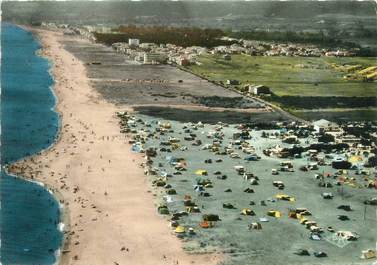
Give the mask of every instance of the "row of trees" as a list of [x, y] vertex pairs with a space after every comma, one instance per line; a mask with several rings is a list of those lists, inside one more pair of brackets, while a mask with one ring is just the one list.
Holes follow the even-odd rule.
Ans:
[[129, 38], [135, 38], [140, 39], [141, 42], [151, 42], [159, 44], [164, 44], [169, 43], [185, 47], [192, 46], [201, 46], [210, 48], [221, 45], [229, 45], [231, 42], [219, 39], [226, 34], [221, 30], [217, 29], [204, 29], [193, 27], [164, 27], [158, 26], [140, 27], [133, 25], [129, 25], [125, 26], [121, 26], [112, 30], [112, 33], [96, 33], [95, 36], [97, 40], [108, 45], [110, 45], [116, 42], [127, 42]]
[[[322, 31], [315, 33], [305, 32], [283, 31], [243, 31], [239, 32], [233, 32], [229, 33], [230, 37], [239, 38], [253, 40], [266, 41], [289, 42], [310, 43], [322, 45], [326, 46], [329, 45], [334, 45], [343, 46], [351, 43], [345, 43], [340, 40], [327, 35]], [[354, 46], [354, 44], [351, 45]]]

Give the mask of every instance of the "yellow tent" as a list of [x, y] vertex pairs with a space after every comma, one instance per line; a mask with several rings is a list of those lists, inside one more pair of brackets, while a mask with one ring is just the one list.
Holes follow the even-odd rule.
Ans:
[[253, 211], [250, 209], [246, 208], [242, 210], [241, 214], [244, 215], [253, 215]]
[[179, 148], [180, 148], [180, 144], [176, 143], [174, 143], [171, 145], [173, 150], [175, 150]]
[[201, 176], [206, 175], [207, 175], [207, 171], [205, 170], [200, 169], [200, 170], [195, 171], [195, 174], [198, 175], [203, 175]]
[[278, 218], [280, 218], [282, 215], [280, 211], [271, 210], [267, 212], [267, 215], [270, 216]]
[[182, 226], [177, 226], [175, 230], [175, 233], [185, 233], [185, 228]]
[[377, 78], [377, 71], [373, 72], [367, 75], [366, 76], [367, 79], [373, 79]]
[[355, 156], [351, 156], [348, 160], [349, 162], [354, 163], [362, 161], [362, 158], [359, 156], [353, 155]]
[[295, 198], [285, 194], [277, 194], [276, 197], [278, 200], [282, 200], [291, 201], [291, 202], [295, 201]]
[[358, 72], [358, 73], [363, 75], [366, 74], [367, 74], [376, 70], [377, 70], [377, 67], [375, 66], [370, 66], [372, 67], [368, 67]]

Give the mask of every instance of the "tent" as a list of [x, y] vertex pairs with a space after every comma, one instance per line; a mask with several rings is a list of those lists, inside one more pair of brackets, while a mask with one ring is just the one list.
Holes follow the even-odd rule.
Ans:
[[258, 222], [254, 222], [249, 225], [249, 230], [261, 230], [262, 228], [261, 224]]
[[208, 221], [203, 221], [199, 223], [199, 226], [202, 228], [206, 228], [204, 229], [209, 228], [213, 227], [213, 226], [212, 222]]
[[258, 185], [259, 184], [257, 179], [256, 178], [252, 178], [251, 180], [250, 178], [250, 184], [253, 185]]
[[142, 152], [142, 150], [143, 150], [141, 145], [137, 144], [133, 144], [131, 150], [134, 152], [139, 152], [137, 153]]
[[173, 150], [175, 150], [181, 147], [181, 145], [177, 143], [172, 143], [171, 146]]
[[350, 205], [341, 205], [337, 207], [337, 209], [341, 209], [345, 211], [352, 211], [352, 209]]
[[158, 208], [158, 210], [159, 214], [168, 215], [169, 213], [168, 207], [165, 205], [160, 205]]
[[258, 159], [259, 158], [255, 155], [248, 155], [250, 156], [246, 156], [244, 159], [244, 160], [249, 161], [257, 161]]
[[273, 186], [280, 188], [280, 187], [284, 187], [285, 186], [283, 182], [281, 181], [273, 181]]
[[310, 254], [308, 250], [304, 249], [300, 249], [296, 251], [293, 253], [300, 256], [310, 256]]
[[220, 221], [220, 219], [218, 215], [214, 214], [204, 214], [202, 217], [203, 221]]
[[195, 185], [194, 188], [195, 191], [198, 192], [203, 192], [205, 190], [203, 186], [199, 185]]
[[267, 212], [267, 215], [270, 216], [277, 218], [279, 218], [283, 215], [282, 214], [280, 211], [273, 210], [271, 210]]
[[205, 176], [209, 173], [205, 170], [200, 169], [196, 171], [195, 172], [196, 176], [197, 175]]
[[250, 188], [247, 188], [243, 191], [246, 193], [254, 193], [254, 190]]
[[250, 210], [252, 209], [245, 208], [243, 210], [242, 208], [241, 214], [247, 216], [251, 216], [255, 215], [254, 211]]
[[318, 251], [320, 252], [315, 252], [313, 253], [315, 257], [321, 258], [322, 257], [327, 257], [327, 254], [324, 252]]
[[322, 197], [325, 199], [332, 199], [333, 198], [333, 194], [329, 192], [324, 192], [323, 194], [322, 192]]
[[175, 233], [179, 233], [180, 234], [185, 233], [185, 228], [182, 226], [177, 226], [175, 230]]
[[337, 237], [344, 239], [348, 241], [354, 241], [358, 239], [359, 237], [359, 235], [353, 232], [347, 231], [337, 231], [336, 234]]
[[196, 180], [197, 185], [201, 185], [204, 186], [208, 184], [212, 184], [212, 181], [211, 180], [207, 178], [197, 177]]
[[377, 251], [370, 249], [366, 249], [368, 250], [363, 250], [362, 253], [361, 258], [364, 259], [370, 259], [375, 258], [377, 257], [376, 252]]
[[166, 129], [171, 129], [171, 124], [169, 122], [165, 122], [165, 123], [160, 124], [160, 127]]
[[294, 210], [302, 216], [305, 216], [312, 215], [310, 211], [306, 208], [297, 208]]
[[234, 168], [238, 173], [242, 174], [244, 171], [245, 170], [243, 166], [239, 165], [235, 165], [237, 166], [234, 166]]
[[320, 235], [315, 233], [311, 233], [310, 235], [310, 239], [318, 241], [321, 240], [321, 239]]
[[190, 207], [186, 207], [186, 212], [191, 213], [200, 213], [200, 208], [196, 206], [188, 206]]
[[300, 215], [294, 210], [290, 210], [288, 214], [288, 217], [291, 218], [295, 219], [299, 219]]
[[294, 202], [295, 200], [295, 198], [285, 194], [277, 194], [276, 197], [278, 200], [284, 200]]
[[354, 155], [352, 156], [348, 159], [348, 162], [353, 163], [362, 162], [362, 160], [363, 160], [361, 156]]
[[188, 233], [192, 235], [196, 234], [195, 233], [195, 230], [191, 227], [188, 228]]
[[309, 220], [305, 222], [304, 225], [305, 225], [307, 229], [309, 229], [313, 226], [317, 226], [317, 223], [315, 221]]
[[223, 203], [223, 208], [230, 209], [234, 209], [237, 207], [235, 207], [230, 203]]
[[177, 194], [176, 190], [174, 189], [169, 189], [165, 192], [169, 195], [173, 195]]

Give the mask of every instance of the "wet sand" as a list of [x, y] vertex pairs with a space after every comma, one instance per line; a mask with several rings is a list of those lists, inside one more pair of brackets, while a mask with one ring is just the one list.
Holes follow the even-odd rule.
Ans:
[[167, 221], [157, 214], [153, 195], [141, 166], [144, 160], [141, 155], [132, 153], [126, 138], [119, 131], [118, 121], [114, 114], [118, 111], [125, 111], [125, 106], [119, 107], [104, 100], [90, 84], [83, 63], [63, 48], [62, 43], [71, 37], [56, 32], [37, 29], [33, 31], [40, 37], [44, 48], [42, 54], [52, 60], [54, 64], [52, 70], [56, 82], [54, 88], [58, 101], [56, 108], [61, 116], [61, 132], [55, 145], [39, 154], [19, 162], [10, 168], [11, 173], [21, 173], [29, 178], [43, 182], [58, 194], [65, 210], [65, 231], [66, 239], [62, 251], [60, 264], [89, 264], [93, 265], [114, 264], [202, 264], [216, 264], [223, 258], [221, 254], [207, 254], [195, 255], [184, 252], [181, 241], [173, 235]]

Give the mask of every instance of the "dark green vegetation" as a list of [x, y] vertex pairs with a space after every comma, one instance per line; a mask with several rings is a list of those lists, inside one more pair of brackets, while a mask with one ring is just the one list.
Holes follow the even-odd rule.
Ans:
[[348, 120], [357, 121], [377, 121], [377, 109], [373, 108], [371, 109], [328, 109], [321, 111], [302, 111], [298, 110], [292, 111], [292, 115], [293, 114], [297, 116], [306, 120], [310, 120], [325, 119], [333, 121], [350, 121]]
[[257, 31], [253, 30], [251, 31], [233, 32], [228, 35], [235, 38], [251, 40], [270, 41], [283, 41], [307, 43], [313, 43], [327, 45], [339, 45], [343, 43], [337, 39], [331, 37], [327, 35], [322, 31], [314, 33], [308, 32], [279, 31]]
[[192, 27], [191, 28], [185, 27], [162, 27], [158, 26], [144, 27], [139, 27], [132, 25], [128, 26], [120, 26], [112, 31], [114, 33], [96, 33], [95, 36], [98, 41], [105, 44], [110, 45], [117, 42], [128, 42], [128, 38], [138, 38], [142, 42], [148, 42], [160, 44], [165, 44], [169, 43], [185, 47], [192, 46], [198, 46], [209, 47], [209, 48], [222, 45], [231, 45], [233, 42], [218, 39], [226, 34], [223, 31], [218, 29], [203, 29]]
[[[231, 61], [226, 61], [219, 55], [202, 56], [199, 60], [202, 65], [194, 65], [189, 67], [189, 70], [198, 75], [218, 83], [225, 84], [226, 79], [236, 79], [242, 83], [234, 88], [242, 90], [245, 85], [250, 84], [261, 84], [270, 87], [274, 94], [270, 97], [263, 97], [267, 100], [279, 105], [287, 110], [292, 111], [303, 109], [346, 108], [356, 108], [377, 107], [377, 95], [376, 82], [350, 81], [343, 78], [344, 73], [336, 70], [331, 66], [332, 63], [339, 64], [359, 64], [366, 67], [372, 65], [376, 65], [376, 58], [370, 57], [358, 57], [346, 58], [324, 57], [315, 58], [299, 57], [273, 57], [238, 55], [233, 55]], [[298, 116], [304, 116], [309, 115], [313, 117], [321, 114], [317, 112], [301, 114]], [[365, 115], [370, 110], [362, 110], [363, 117], [374, 117], [373, 113]], [[362, 113], [359, 111], [356, 116]]]
[[377, 97], [356, 97], [330, 96], [332, 97], [324, 96], [280, 96], [274, 96], [265, 99], [277, 103], [283, 106], [289, 106], [296, 109], [312, 109], [335, 108], [354, 108], [373, 107], [377, 105]]
[[227, 111], [215, 112], [211, 112], [200, 110], [188, 110], [176, 108], [167, 107], [149, 106], [141, 106], [139, 107], [134, 107], [135, 111], [143, 115], [158, 118], [169, 119], [174, 121], [185, 122], [203, 122], [209, 124], [215, 124], [219, 122], [228, 121], [234, 123], [238, 123], [253, 124], [261, 128], [265, 126], [271, 126], [271, 123], [265, 121], [287, 121], [286, 117], [274, 112], [259, 112], [254, 113], [240, 112], [236, 112], [231, 110]]

